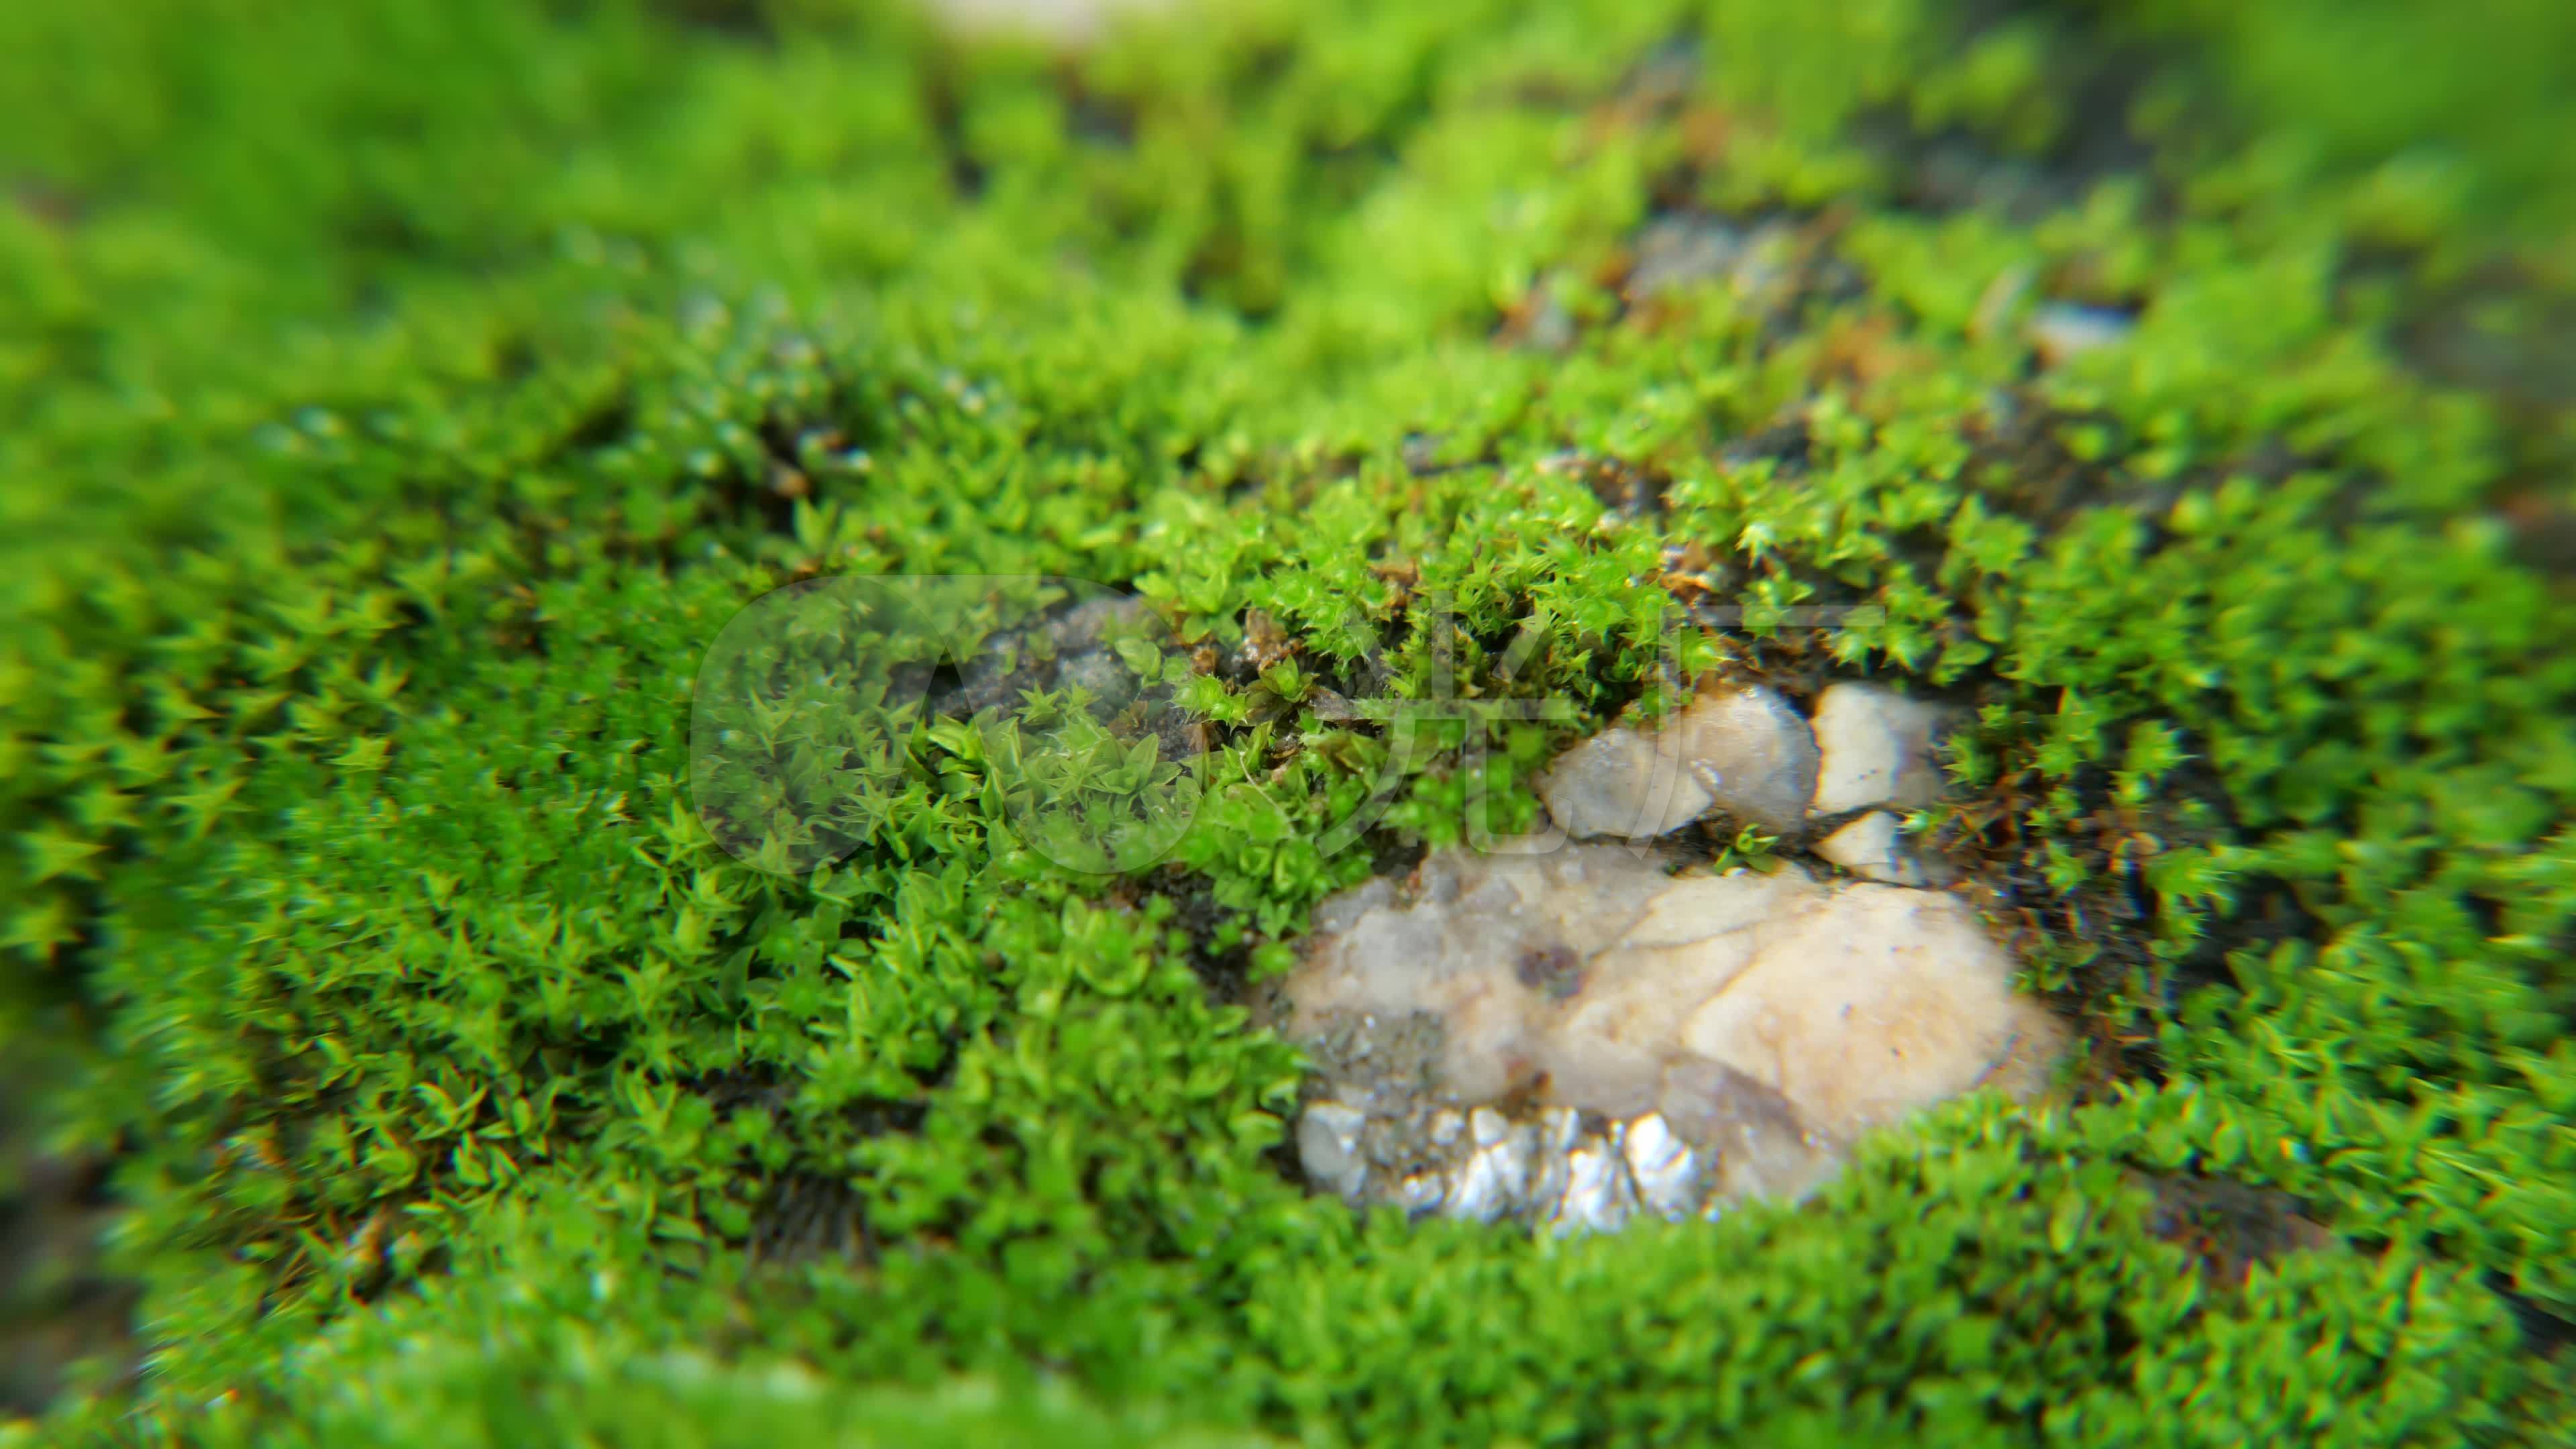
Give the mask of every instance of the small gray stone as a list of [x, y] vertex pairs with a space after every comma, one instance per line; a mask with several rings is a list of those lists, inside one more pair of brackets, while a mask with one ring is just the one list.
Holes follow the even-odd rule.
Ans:
[[1357, 1198], [1367, 1183], [1367, 1163], [1360, 1153], [1361, 1132], [1368, 1122], [1364, 1113], [1339, 1103], [1321, 1100], [1309, 1106], [1299, 1120], [1297, 1138], [1301, 1164], [1313, 1183], [1343, 1198]]
[[2029, 325], [2030, 337], [2044, 364], [2053, 366], [2071, 358], [2123, 341], [2134, 329], [2134, 321], [2125, 313], [2111, 309], [2054, 301], [2036, 309]]
[[1728, 277], [1745, 253], [1745, 237], [1732, 226], [1711, 219], [1675, 216], [1652, 221], [1639, 235], [1635, 247], [1635, 259], [1624, 288], [1631, 299], [1645, 300], [1699, 283]]
[[1575, 839], [1612, 838], [1643, 839], [1664, 835], [1689, 823], [1711, 808], [1711, 797], [1675, 751], [1656, 749], [1656, 739], [1626, 726], [1614, 726], [1565, 750], [1537, 786], [1553, 821]]
[[1715, 689], [1651, 730], [1617, 725], [1571, 747], [1560, 756], [1538, 785], [1552, 820], [1574, 838], [1648, 839], [1669, 833], [1713, 810], [1777, 833], [1795, 829], [1804, 815], [1816, 781], [1818, 750], [1808, 724], [1773, 691], [1758, 686]]
[[1674, 724], [1681, 737], [1681, 752], [1717, 809], [1778, 834], [1794, 830], [1801, 822], [1815, 791], [1819, 765], [1818, 745], [1809, 725], [1775, 692], [1762, 686], [1721, 689], [1701, 696]]

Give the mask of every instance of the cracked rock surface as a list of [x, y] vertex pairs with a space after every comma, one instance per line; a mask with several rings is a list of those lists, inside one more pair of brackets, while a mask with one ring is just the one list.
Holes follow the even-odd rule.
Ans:
[[1404, 879], [1377, 878], [1322, 905], [1306, 955], [1271, 1010], [1316, 1066], [1295, 1142], [1309, 1182], [1343, 1199], [1482, 1221], [1509, 1219], [1558, 1230], [1614, 1228], [1641, 1214], [1675, 1219], [1711, 1215], [1750, 1195], [1797, 1197], [1833, 1173], [1860, 1135], [1982, 1086], [2025, 1096], [2042, 1086], [2067, 1034], [2047, 1009], [2012, 990], [2016, 962], [1961, 898], [1923, 887], [1929, 874], [1900, 847], [1893, 814], [1938, 792], [1931, 750], [1943, 713], [1886, 691], [1838, 684], [1821, 696], [1814, 727], [1769, 689], [1712, 691], [1657, 734], [1613, 728], [1561, 755], [1541, 792], [1569, 835], [1611, 833], [1637, 820], [1669, 831], [1706, 810], [1801, 828], [1826, 781], [1843, 792], [1818, 852], [1863, 879], [1787, 862], [1717, 873], [1660, 844], [1505, 842], [1494, 853], [1437, 850]]
[[1340, 901], [1285, 991], [1288, 1031], [1317, 1062], [1317, 1091], [1297, 1126], [1298, 1150], [1312, 1182], [1353, 1202], [1386, 1201], [1483, 1220], [1508, 1216], [1568, 1227], [1613, 1227], [1639, 1211], [1674, 1217], [1704, 1214], [1746, 1194], [1798, 1194], [1830, 1172], [1859, 1134], [1981, 1085], [2024, 1093], [2039, 1086], [2064, 1034], [2045, 1009], [2011, 990], [2014, 962], [1961, 899], [1940, 892], [1819, 877], [1802, 868], [1673, 873], [1674, 856], [1617, 845], [1575, 845], [1537, 856], [1435, 852], [1402, 884], [1380, 878]]

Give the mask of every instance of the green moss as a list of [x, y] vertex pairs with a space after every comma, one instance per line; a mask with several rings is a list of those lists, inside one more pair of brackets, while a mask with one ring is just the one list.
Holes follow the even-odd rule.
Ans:
[[[2180, 6], [1985, 27], [1940, 4], [1242, 6], [1122, 37], [1079, 59], [948, 41], [885, 6], [773, 5], [710, 27], [672, 8], [354, 5], [297, 33], [177, 1], [0, 15], [0, 123], [15, 200], [0, 206], [0, 816], [9, 1083], [55, 1150], [108, 1161], [119, 1210], [97, 1268], [141, 1283], [138, 1378], [99, 1373], [18, 1442], [1172, 1442], [1189, 1430], [1314, 1442], [2552, 1443], [2574, 1424], [2568, 1365], [2519, 1344], [2513, 1305], [2576, 1318], [2576, 976], [2569, 595], [2518, 560], [2498, 508], [2568, 493], [2564, 415], [2426, 360], [2478, 301], [2566, 305], [2545, 245], [2571, 197], [2461, 67], [2378, 108], [2282, 80], [2284, 25]], [[1314, 902], [1402, 851], [1532, 819], [1528, 777], [1554, 744], [1661, 690], [1667, 589], [1687, 570], [1745, 617], [1686, 630], [1682, 662], [1913, 676], [1981, 707], [1953, 765], [1973, 802], [1943, 825], [2113, 1068], [2050, 1108], [1965, 1102], [1880, 1145], [1814, 1205], [1574, 1243], [1348, 1216], [1280, 1165], [1301, 1064], [1238, 1004], [1245, 979], [1280, 967]], [[1192, 826], [1156, 870], [1077, 874], [1023, 840], [988, 746], [952, 729], [899, 736], [855, 781], [837, 862], [795, 877], [745, 866], [694, 815], [688, 730], [703, 653], [746, 603], [792, 578], [888, 572], [1054, 574], [1133, 588], [1170, 626], [1184, 695], [1223, 726]], [[2297, 1194], [2353, 1251], [2288, 1257], [2227, 1283], [2158, 1234], [2127, 1169], [2212, 1173]], [[1647, 221], [1780, 222], [1778, 292], [1713, 278], [1627, 302], [1618, 284]], [[2024, 328], [2053, 300], [2133, 309], [2124, 340], [2040, 369]], [[1488, 707], [1396, 744], [1387, 711], [1451, 671]], [[2489, 118], [2437, 164], [2388, 141], [2449, 104]], [[1964, 205], [1930, 174], [1947, 145], [1995, 188]], [[1318, 845], [1385, 780], [1385, 810], [1347, 850]], [[1257, 675], [1222, 663], [1267, 629], [1296, 651]], [[2128, 113], [2100, 114], [2101, 77], [2141, 78]], [[1831, 633], [1786, 610], [1854, 608]]]

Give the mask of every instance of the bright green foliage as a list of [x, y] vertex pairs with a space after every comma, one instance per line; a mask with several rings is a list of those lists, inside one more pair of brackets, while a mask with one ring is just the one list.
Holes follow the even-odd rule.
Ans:
[[[2435, 27], [2449, 56], [2388, 94], [2319, 77], [2297, 47], [2344, 8], [2167, 5], [1979, 20], [1937, 0], [1211, 5], [1075, 57], [943, 39], [901, 8], [351, 3], [317, 18], [163, 1], [0, 7], [0, 566], [0, 920], [8, 1081], [59, 1149], [113, 1157], [108, 1270], [142, 1282], [140, 1378], [94, 1384], [0, 1442], [365, 1444], [1578, 1443], [2552, 1444], [2576, 1430], [2569, 1360], [2526, 1350], [2509, 1303], [2576, 1318], [2575, 608], [2519, 555], [2499, 509], [2569, 501], [2571, 370], [2527, 324], [2576, 298], [2562, 232], [2576, 188], [2511, 118], [2567, 32], [2554, 10], [2476, 36], [2369, 6], [2355, 47]], [[1563, 740], [1665, 690], [1658, 634], [1683, 560], [1743, 622], [1691, 627], [1681, 662], [1907, 677], [1977, 704], [1951, 835], [2027, 929], [2036, 975], [2122, 1065], [2028, 1111], [1974, 1098], [1880, 1144], [1813, 1204], [1575, 1243], [1372, 1219], [1306, 1197], [1281, 1150], [1301, 1063], [1238, 1004], [1243, 975], [1282, 967], [1313, 903], [1403, 849], [1531, 822], [1530, 775]], [[1221, 727], [1192, 824], [1157, 870], [1069, 872], [1022, 839], [988, 739], [925, 721], [850, 766], [836, 863], [791, 877], [737, 861], [693, 814], [688, 733], [704, 651], [746, 603], [795, 578], [884, 572], [1065, 575], [1133, 589], [1180, 648], [1134, 661]], [[2201, 1172], [2294, 1192], [2349, 1245], [2219, 1281], [2155, 1230], [2133, 1170]], [[1615, 285], [1652, 218], [1786, 219], [1786, 304], [1713, 278], [1626, 303]], [[2054, 301], [2134, 309], [2125, 339], [2039, 368], [2026, 326]], [[1453, 673], [1466, 699], [1403, 750], [1392, 710]], [[1937, 141], [2000, 182], [1971, 199], [1922, 180]], [[2479, 119], [2456, 148], [2384, 153], [2448, 106]], [[1318, 844], [1385, 776], [1386, 811], [1346, 850]], [[1296, 650], [1251, 674], [1221, 664], [1272, 628]], [[798, 1237], [821, 1203], [854, 1225], [846, 1252]], [[1785, 610], [1858, 605], [1827, 635]]]

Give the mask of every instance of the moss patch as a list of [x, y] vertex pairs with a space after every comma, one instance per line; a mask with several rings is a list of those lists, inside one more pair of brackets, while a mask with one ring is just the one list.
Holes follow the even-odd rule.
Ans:
[[[109, 1358], [9, 1442], [528, 1443], [940, 1442], [1255, 1433], [1318, 1443], [1877, 1439], [1948, 1443], [2553, 1443], [2571, 1429], [2568, 1359], [2528, 1352], [2516, 1314], [2576, 1315], [2574, 662], [2566, 586], [2517, 555], [2513, 522], [2565, 510], [2576, 437], [2530, 323], [2576, 295], [2567, 272], [2556, 11], [2475, 26], [2198, 6], [1247, 4], [1064, 55], [948, 41], [890, 4], [719, 7], [350, 4], [280, 37], [194, 0], [0, 12], [0, 892], [13, 1148], [103, 1162], [116, 1217], [87, 1273], [138, 1285], [132, 1380]], [[1527, 821], [1551, 749], [1661, 690], [1673, 600], [1736, 608], [1684, 631], [1682, 662], [1893, 677], [1979, 706], [1950, 768], [1985, 805], [1950, 824], [2115, 1065], [2076, 1107], [1962, 1103], [1865, 1157], [1812, 1206], [1566, 1244], [1349, 1216], [1280, 1168], [1301, 1062], [1249, 1022], [1239, 983], [1282, 968], [1313, 903], [1389, 859]], [[1016, 838], [985, 758], [925, 728], [862, 781], [849, 852], [795, 878], [746, 867], [692, 813], [687, 729], [700, 657], [745, 603], [794, 578], [876, 572], [1060, 574], [1133, 590], [1168, 626], [1216, 748], [1193, 825], [1153, 874], [1076, 875]], [[2355, 1252], [2284, 1254], [2219, 1295], [2135, 1173], [2217, 1176], [2291, 1195]], [[1654, 226], [1680, 218], [1764, 238], [1739, 268], [1631, 286]], [[2051, 301], [2117, 309], [2124, 339], [2042, 366], [2028, 324]], [[2467, 57], [2381, 88], [2306, 38], [2326, 34]], [[1389, 708], [1448, 679], [1450, 714], [1400, 751]], [[1344, 850], [1316, 843], [1382, 787], [1385, 809]], [[57, 1272], [6, 1311], [58, 1320]], [[2456, 106], [2455, 143], [2392, 149]]]

